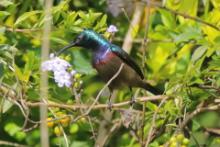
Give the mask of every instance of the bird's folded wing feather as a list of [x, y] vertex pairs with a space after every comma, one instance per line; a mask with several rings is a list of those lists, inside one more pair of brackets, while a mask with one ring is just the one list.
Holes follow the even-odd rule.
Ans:
[[140, 76], [143, 80], [144, 78], [144, 76], [140, 68], [136, 62], [123, 50], [119, 47], [115, 45], [111, 44], [110, 48], [112, 52], [113, 52], [119, 57], [128, 65], [132, 67]]

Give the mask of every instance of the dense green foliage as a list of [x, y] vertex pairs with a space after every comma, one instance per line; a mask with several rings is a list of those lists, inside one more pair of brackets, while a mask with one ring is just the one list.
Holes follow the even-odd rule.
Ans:
[[[166, 0], [163, 8], [156, 7], [152, 4], [149, 23], [146, 18], [147, 8], [143, 11], [143, 18], [138, 26], [133, 26], [133, 47], [130, 55], [141, 65], [143, 60], [145, 77], [153, 85], [164, 92], [168, 97], [163, 103], [153, 101], [142, 102], [134, 105], [133, 111], [128, 104], [114, 110], [110, 115], [107, 109], [92, 109], [89, 115], [71, 123], [74, 119], [83, 114], [84, 109], [73, 109], [61, 107], [49, 107], [48, 118], [49, 136], [51, 146], [61, 145], [66, 146], [66, 138], [70, 146], [76, 147], [81, 146], [94, 146], [101, 137], [103, 141], [107, 137], [106, 146], [141, 146], [142, 135], [146, 139], [154, 122], [153, 137], [148, 146], [155, 147], [162, 145], [174, 146], [182, 143], [182, 147], [204, 145], [210, 147], [216, 147], [220, 146], [220, 62], [220, 0]], [[32, 146], [40, 146], [40, 132], [39, 123], [34, 123], [28, 120], [25, 116], [34, 121], [39, 121], [39, 107], [32, 107], [30, 103], [39, 102], [40, 76], [40, 61], [41, 45], [44, 20], [43, 2], [39, 0], [0, 0], [0, 111], [1, 115], [0, 122], [0, 141], [7, 141]], [[112, 38], [113, 43], [121, 46], [133, 15], [123, 13], [114, 18], [107, 10], [107, 4], [105, 0], [95, 2], [83, 0], [56, 0], [52, 8], [52, 28], [50, 38], [50, 53], [55, 52], [69, 43], [84, 28], [91, 28], [110, 39], [110, 34], [105, 31], [110, 24], [116, 25], [119, 30]], [[49, 74], [49, 88], [48, 103], [75, 105], [80, 103], [90, 105], [104, 85], [90, 64], [90, 53], [85, 49], [72, 48], [60, 56], [70, 62], [73, 68], [79, 73], [75, 77], [77, 81], [72, 88], [61, 88], [56, 85], [51, 74]], [[131, 95], [127, 88], [118, 92], [114, 102], [117, 103], [129, 100]], [[144, 49], [147, 55], [143, 56], [142, 41], [145, 37], [145, 27], [146, 23], [150, 26], [147, 36], [148, 42]], [[136, 93], [139, 97], [152, 95], [143, 90], [137, 88]], [[103, 93], [98, 102], [106, 104], [108, 95]], [[76, 96], [81, 99], [77, 102]], [[105, 136], [99, 135], [104, 132]], [[192, 112], [197, 113], [192, 116]], [[79, 84], [82, 79], [82, 85]]]

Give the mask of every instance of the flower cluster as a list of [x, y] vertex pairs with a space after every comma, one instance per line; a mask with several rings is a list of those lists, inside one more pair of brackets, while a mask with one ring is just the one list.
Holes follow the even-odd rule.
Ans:
[[57, 83], [59, 87], [64, 87], [62, 86], [70, 87], [72, 84], [72, 78], [76, 73], [75, 69], [69, 72], [68, 70], [71, 66], [68, 62], [62, 59], [51, 54], [50, 56], [50, 60], [46, 61], [42, 63], [41, 67], [43, 71], [52, 71], [54, 75], [55, 82]]
[[116, 26], [115, 25], [111, 25], [107, 28], [107, 32], [112, 33], [118, 32], [118, 30]]

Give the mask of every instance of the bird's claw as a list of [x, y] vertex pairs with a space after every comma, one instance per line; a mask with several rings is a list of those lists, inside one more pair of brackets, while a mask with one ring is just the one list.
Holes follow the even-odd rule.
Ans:
[[108, 107], [109, 111], [112, 111], [112, 102], [110, 100], [108, 103], [107, 109]]
[[134, 97], [133, 95], [130, 101], [130, 105], [133, 106], [136, 102]]

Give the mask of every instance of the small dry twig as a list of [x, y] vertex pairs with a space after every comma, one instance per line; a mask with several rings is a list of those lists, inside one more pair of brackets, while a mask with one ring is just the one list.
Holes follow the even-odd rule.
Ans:
[[10, 146], [17, 147], [29, 147], [27, 145], [23, 145], [12, 142], [0, 140], [0, 145]]
[[163, 104], [164, 104], [167, 99], [168, 98], [166, 98], [162, 100], [159, 105], [157, 109], [154, 113], [152, 121], [151, 125], [152, 124], [147, 137], [146, 141], [144, 145], [145, 146], [147, 147], [149, 144], [152, 138], [152, 135], [155, 133], [153, 133], [155, 130], [155, 125], [157, 117], [158, 111]]

